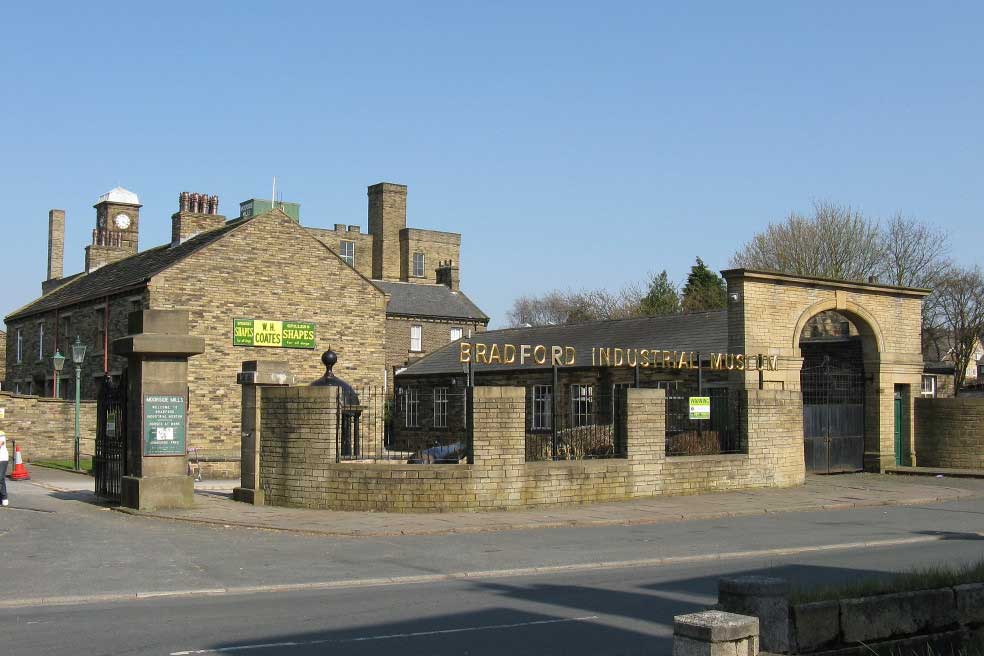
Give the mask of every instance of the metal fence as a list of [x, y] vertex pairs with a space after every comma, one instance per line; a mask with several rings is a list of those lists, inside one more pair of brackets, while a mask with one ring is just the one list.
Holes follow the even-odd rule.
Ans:
[[[676, 390], [668, 394], [666, 400], [666, 456], [686, 456], [747, 453], [745, 433], [742, 429], [742, 398], [737, 390], [722, 387], [705, 389], [701, 395], [695, 390]], [[710, 419], [690, 419], [690, 396], [710, 396]]]
[[358, 404], [342, 404], [343, 394], [339, 394], [338, 415], [336, 434], [336, 461], [396, 461], [411, 464], [444, 464], [469, 462], [471, 458], [469, 387], [399, 387], [392, 398], [388, 398], [382, 388], [366, 387], [357, 389]]
[[553, 396], [539, 395], [536, 389], [527, 390], [528, 404], [533, 410], [527, 412], [527, 430], [525, 444], [526, 461], [602, 459], [626, 457], [626, 386], [612, 386], [572, 385], [566, 390], [567, 398], [561, 398], [559, 403], [554, 403]]

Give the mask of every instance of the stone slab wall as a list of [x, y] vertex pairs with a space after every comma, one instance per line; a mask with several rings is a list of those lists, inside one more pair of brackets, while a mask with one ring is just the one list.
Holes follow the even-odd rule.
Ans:
[[627, 457], [622, 459], [539, 462], [525, 462], [525, 389], [513, 387], [476, 387], [474, 410], [474, 465], [420, 465], [335, 462], [335, 392], [330, 388], [262, 388], [260, 483], [268, 504], [325, 509], [429, 512], [507, 509], [575, 504], [748, 487], [794, 485], [803, 481], [803, 448], [799, 430], [802, 410], [796, 393], [768, 390], [748, 393], [748, 424], [760, 432], [749, 440], [750, 455], [671, 458], [665, 457], [665, 392], [658, 389], [628, 389], [627, 394]]
[[915, 399], [915, 440], [916, 462], [917, 466], [970, 469], [984, 469], [984, 397], [958, 397], [954, 398]]
[[[0, 429], [6, 433], [8, 441], [15, 440], [20, 448], [25, 461], [60, 459], [72, 459], [74, 455], [74, 427], [75, 409], [74, 402], [35, 396], [18, 395], [7, 392], [0, 392], [0, 407], [4, 408], [4, 418], [0, 420]], [[93, 454], [96, 426], [96, 403], [92, 401], [83, 401], [80, 406], [80, 431], [81, 435], [80, 450], [82, 454]]]

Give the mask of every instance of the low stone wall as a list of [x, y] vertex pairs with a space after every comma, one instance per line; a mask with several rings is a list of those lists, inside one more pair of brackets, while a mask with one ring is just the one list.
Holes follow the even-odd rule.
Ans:
[[475, 387], [473, 443], [473, 465], [420, 465], [335, 462], [335, 390], [328, 388], [302, 387], [266, 387], [261, 389], [260, 446], [260, 486], [267, 504], [325, 509], [428, 512], [505, 509], [567, 505], [723, 489], [793, 485], [803, 482], [803, 451], [798, 429], [801, 424], [801, 410], [795, 393], [769, 390], [748, 392], [744, 422], [757, 431], [749, 440], [750, 454], [666, 458], [665, 453], [665, 392], [657, 389], [628, 389], [626, 457], [620, 459], [525, 462], [525, 391], [520, 387]]
[[[4, 408], [4, 418], [0, 420], [0, 429], [6, 433], [8, 441], [14, 440], [21, 449], [23, 458], [27, 461], [62, 459], [72, 459], [74, 455], [74, 435], [75, 405], [73, 401], [34, 396], [19, 395], [8, 392], [0, 392], [0, 407]], [[83, 400], [80, 405], [80, 450], [82, 454], [93, 454], [96, 428], [96, 402]]]
[[915, 443], [916, 465], [923, 467], [974, 469], [984, 469], [984, 397], [957, 397], [953, 398], [928, 398], [915, 400]]

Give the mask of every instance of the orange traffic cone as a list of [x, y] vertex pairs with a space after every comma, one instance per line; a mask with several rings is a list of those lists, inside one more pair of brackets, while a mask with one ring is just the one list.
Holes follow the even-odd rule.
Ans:
[[16, 445], [15, 450], [15, 454], [14, 467], [10, 477], [13, 480], [29, 480], [30, 478], [29, 472], [23, 462], [20, 447]]

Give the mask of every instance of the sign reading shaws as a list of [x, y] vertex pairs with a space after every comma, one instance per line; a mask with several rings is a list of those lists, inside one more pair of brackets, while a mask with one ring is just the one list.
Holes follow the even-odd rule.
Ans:
[[246, 346], [284, 348], [315, 349], [315, 324], [311, 322], [265, 320], [259, 319], [234, 319], [234, 332], [233, 345], [238, 346]]

